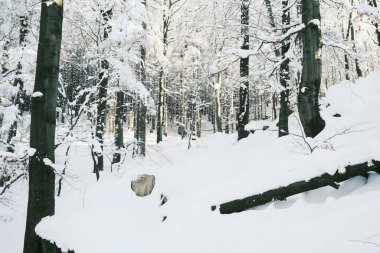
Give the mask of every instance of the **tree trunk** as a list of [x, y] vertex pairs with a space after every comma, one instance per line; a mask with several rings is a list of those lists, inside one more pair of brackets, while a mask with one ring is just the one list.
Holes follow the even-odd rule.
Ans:
[[[103, 171], [104, 167], [104, 161], [103, 150], [104, 138], [103, 136], [105, 131], [107, 108], [107, 99], [106, 101], [107, 96], [108, 80], [109, 62], [104, 58], [101, 62], [101, 71], [99, 75], [99, 79], [100, 81], [98, 89], [98, 101], [97, 110], [96, 127], [95, 136], [100, 146], [101, 152], [96, 152], [95, 155], [97, 159], [96, 163], [94, 165], [94, 171], [97, 175], [99, 171]], [[112, 9], [111, 9], [107, 11], [102, 11], [102, 16], [105, 22], [103, 39], [109, 38], [107, 37], [112, 27], [108, 23], [112, 16]]]
[[201, 138], [202, 127], [201, 126], [202, 121], [201, 120], [201, 116], [199, 102], [197, 102], [196, 105], [196, 120], [197, 124], [196, 122], [197, 136], [199, 138]]
[[30, 157], [29, 166], [29, 189], [27, 215], [24, 243], [24, 253], [42, 253], [42, 243], [40, 238], [36, 235], [35, 230], [36, 225], [40, 222], [43, 217], [54, 215], [55, 205], [55, 176], [54, 169], [45, 163], [47, 158], [54, 163], [55, 159], [54, 149], [55, 139], [56, 113], [56, 106], [58, 86], [59, 68], [62, 33], [63, 7], [63, 1], [57, 1], [48, 4], [49, 0], [42, 0], [41, 9], [40, 30], [37, 57], [36, 77], [34, 87], [34, 92], [39, 92], [43, 95], [32, 97], [30, 140], [30, 146], [37, 151]]
[[[369, 166], [367, 162], [346, 167], [344, 173], [340, 173], [339, 171], [332, 175], [326, 173], [320, 176], [312, 178], [307, 181], [301, 181], [293, 183], [287, 186], [282, 186], [265, 192], [260, 194], [253, 195], [249, 197], [228, 202], [221, 204], [219, 208], [221, 214], [227, 214], [239, 212], [277, 200], [286, 200], [286, 198], [304, 192], [321, 188], [326, 186], [330, 186], [338, 190], [339, 186], [338, 183], [342, 182], [357, 176], [363, 176], [368, 177], [368, 173], [372, 171], [380, 174], [380, 162], [376, 161], [372, 161], [373, 165]], [[216, 210], [217, 206], [212, 206], [211, 209]]]
[[163, 87], [164, 83], [164, 71], [162, 67], [161, 66], [160, 74], [158, 82], [158, 97], [157, 116], [157, 143], [160, 143], [162, 140], [162, 121], [163, 111], [164, 95], [164, 91]]
[[[163, 119], [162, 128], [163, 134], [166, 138], [168, 135], [168, 106], [167, 95], [164, 91], [163, 98], [164, 98], [163, 109]], [[164, 86], [167, 87], [167, 78], [165, 78]]]
[[217, 76], [217, 80], [215, 84], [214, 85], [214, 99], [215, 117], [215, 127], [217, 132], [222, 132], [222, 124], [221, 105], [220, 97], [221, 89], [222, 77], [220, 73]]
[[122, 91], [118, 91], [116, 94], [117, 97], [116, 102], [116, 106], [115, 127], [115, 145], [117, 150], [114, 155], [113, 158], [113, 163], [120, 163], [121, 159], [120, 149], [124, 147], [123, 126], [124, 106], [124, 99], [125, 95]]
[[[280, 96], [280, 104], [279, 125], [278, 123], [279, 131], [279, 137], [283, 136], [288, 135], [289, 130], [288, 125], [288, 120], [290, 112], [289, 105], [289, 59], [285, 59], [290, 46], [289, 40], [287, 39], [282, 42], [281, 52], [281, 56], [283, 61], [280, 66], [280, 82], [284, 90], [281, 91]], [[287, 11], [286, 8], [288, 5], [288, 0], [282, 0], [282, 7], [284, 10], [282, 14], [282, 23], [283, 27], [289, 27], [290, 23], [290, 15], [289, 8]], [[283, 34], [286, 34], [288, 30], [287, 28], [283, 29]]]
[[[238, 126], [238, 140], [245, 138], [249, 135], [249, 131], [246, 131], [245, 128], [249, 121], [249, 83], [248, 79], [249, 75], [249, 56], [245, 58], [241, 57], [240, 60], [240, 76], [241, 78], [239, 90], [239, 97], [240, 103], [239, 103]], [[243, 40], [243, 44], [241, 48], [243, 50], [249, 50], [249, 0], [241, 0], [241, 35]]]
[[[349, 25], [351, 36], [351, 40], [353, 44], [353, 50], [356, 55], [357, 53], [355, 39], [355, 32], [354, 25], [352, 19], [352, 12], [351, 10], [349, 17]], [[362, 77], [363, 76], [362, 71], [360, 68], [359, 63], [357, 56], [355, 56], [355, 66], [358, 77]], [[351, 2], [352, 7], [354, 5], [353, 0]]]
[[320, 24], [321, 17], [320, 14], [319, 0], [302, 0], [303, 15], [302, 20], [306, 27], [302, 32], [303, 44], [303, 58], [302, 65], [303, 67], [299, 93], [298, 96], [298, 109], [301, 122], [306, 136], [309, 137], [314, 137], [320, 133], [325, 127], [325, 122], [321, 117], [319, 111], [319, 95], [321, 82], [322, 66], [321, 56], [322, 52], [322, 48]]
[[[145, 157], [146, 151], [146, 117], [147, 109], [146, 105], [145, 105], [147, 101], [141, 99], [140, 95], [137, 102], [138, 103], [137, 110], [138, 117], [136, 118], [138, 127], [136, 127], [135, 137], [137, 142], [137, 151], [136, 153], [137, 155]], [[139, 77], [142, 84], [146, 87], [146, 49], [144, 43], [144, 42], [140, 45], [140, 53], [141, 57], [140, 70]], [[145, 22], [144, 21], [142, 24], [145, 33], [146, 31], [147, 26]], [[142, 2], [146, 9], [146, 4], [147, 4], [146, 0]]]
[[103, 151], [103, 145], [104, 141], [103, 136], [105, 131], [107, 102], [106, 100], [107, 94], [108, 80], [108, 76], [109, 62], [106, 60], [101, 60], [101, 66], [102, 70], [99, 76], [100, 82], [98, 89], [98, 102], [97, 109], [96, 128], [95, 135], [101, 149], [101, 152], [96, 152], [95, 155], [97, 157], [97, 161], [95, 165], [95, 172], [104, 170]]

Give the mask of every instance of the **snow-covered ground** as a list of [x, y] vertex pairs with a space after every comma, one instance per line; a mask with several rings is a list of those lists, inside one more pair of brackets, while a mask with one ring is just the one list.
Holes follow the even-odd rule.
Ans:
[[[237, 144], [236, 135], [215, 134], [201, 139], [193, 140], [189, 151], [187, 142], [174, 135], [167, 138], [158, 145], [154, 144], [154, 135], [149, 135], [150, 143], [147, 149], [148, 154], [145, 160], [127, 160], [120, 170], [111, 173], [109, 169], [102, 173], [98, 183], [92, 173], [92, 163], [88, 146], [78, 142], [70, 153], [69, 167], [64, 182], [62, 196], [57, 199], [55, 216], [44, 219], [36, 229], [41, 236], [54, 242], [65, 250], [74, 249], [76, 253], [109, 253], [130, 252], [143, 253], [272, 252], [380, 252], [380, 222], [378, 215], [380, 208], [380, 177], [372, 173], [368, 179], [356, 178], [341, 184], [340, 190], [325, 188], [290, 197], [286, 202], [276, 202], [237, 214], [223, 215], [210, 210], [211, 205], [244, 197], [299, 180], [304, 180], [328, 172], [343, 171], [346, 165], [380, 160], [380, 72], [375, 72], [368, 77], [361, 79], [355, 84], [347, 82], [331, 87], [322, 102], [322, 115], [327, 124], [325, 130], [313, 140], [303, 137], [296, 115], [290, 117], [291, 135], [279, 139], [273, 123], [267, 131], [257, 131]], [[26, 182], [20, 182], [8, 193], [9, 206], [0, 205], [0, 252], [21, 253], [26, 211]], [[151, 196], [139, 198], [131, 191], [131, 180], [142, 174], [156, 175], [156, 185]], [[262, 122], [254, 123], [250, 124], [251, 129], [262, 129]], [[160, 207], [161, 193], [168, 197], [168, 202]], [[62, 162], [64, 151], [63, 147], [58, 152], [58, 163]]]

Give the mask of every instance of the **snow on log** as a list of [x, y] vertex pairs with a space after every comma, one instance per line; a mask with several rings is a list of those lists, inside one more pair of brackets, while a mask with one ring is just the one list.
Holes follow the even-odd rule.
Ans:
[[260, 194], [253, 195], [242, 199], [235, 200], [211, 207], [212, 212], [219, 208], [220, 214], [229, 214], [239, 212], [274, 201], [281, 200], [281, 201], [286, 200], [287, 197], [328, 186], [338, 189], [339, 187], [339, 183], [358, 176], [363, 176], [367, 177], [369, 172], [375, 172], [380, 174], [380, 161], [372, 161], [372, 163], [362, 163], [345, 167], [345, 172], [336, 171], [335, 174], [331, 175], [327, 173], [304, 181], [299, 181], [286, 186], [282, 186], [275, 189], [269, 190]]

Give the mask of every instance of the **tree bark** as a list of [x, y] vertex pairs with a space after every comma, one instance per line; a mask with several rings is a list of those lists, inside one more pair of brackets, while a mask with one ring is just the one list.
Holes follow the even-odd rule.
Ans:
[[[351, 10], [349, 17], [349, 31], [351, 36], [351, 40], [353, 44], [353, 50], [355, 54], [357, 54], [355, 39], [355, 31], [353, 22], [352, 17], [352, 12]], [[358, 56], [355, 56], [355, 67], [358, 77], [362, 77], [363, 76], [362, 71], [359, 65], [359, 61], [357, 57]], [[353, 0], [351, 2], [352, 7], [354, 5]]]
[[320, 133], [325, 127], [325, 122], [321, 117], [319, 111], [319, 95], [321, 82], [322, 66], [321, 56], [322, 52], [322, 48], [320, 22], [321, 19], [320, 12], [319, 0], [302, 0], [303, 15], [302, 20], [306, 27], [302, 32], [303, 46], [303, 58], [302, 65], [303, 67], [299, 93], [298, 96], [298, 109], [301, 122], [306, 136], [309, 137], [314, 137]]
[[45, 164], [44, 159], [49, 159], [53, 164], [55, 160], [54, 147], [55, 142], [56, 108], [61, 44], [62, 36], [63, 1], [56, 1], [50, 4], [48, 0], [42, 0], [39, 39], [37, 57], [36, 75], [34, 87], [34, 92], [41, 92], [42, 96], [32, 97], [30, 140], [30, 146], [36, 150], [35, 154], [30, 157], [29, 166], [29, 189], [27, 215], [23, 253], [42, 253], [42, 244], [41, 239], [35, 234], [35, 227], [41, 220], [44, 217], [53, 215], [55, 210], [55, 174], [53, 168]]
[[[146, 153], [146, 120], [147, 106], [145, 105], [147, 101], [143, 101], [139, 95], [138, 102], [137, 110], [138, 109], [137, 115], [138, 114], [137, 120], [139, 121], [137, 125], [135, 136], [137, 143], [137, 150], [136, 154], [144, 157]], [[141, 83], [146, 87], [146, 50], [144, 42], [140, 45], [141, 64], [140, 62], [140, 72], [139, 74]], [[143, 21], [142, 26], [145, 32], [146, 32], [147, 25]], [[147, 1], [145, 0], [142, 2], [146, 9]]]
[[[291, 196], [308, 191], [318, 189], [326, 186], [330, 186], [338, 190], [339, 186], [338, 183], [342, 182], [357, 176], [363, 176], [367, 177], [369, 172], [376, 172], [380, 175], [380, 162], [374, 160], [369, 167], [368, 162], [345, 167], [345, 173], [341, 173], [338, 171], [332, 175], [326, 173], [320, 176], [314, 177], [309, 180], [296, 182], [286, 186], [282, 186], [271, 190], [242, 199], [240, 199], [224, 203], [219, 206], [219, 210], [221, 214], [228, 214], [242, 211], [274, 201], [280, 200], [282, 201]], [[212, 206], [211, 209], [216, 210], [217, 206]]]
[[[99, 79], [100, 81], [98, 89], [98, 99], [97, 112], [96, 125], [95, 136], [101, 148], [101, 152], [94, 152], [97, 159], [96, 163], [94, 165], [94, 172], [98, 175], [99, 171], [104, 171], [104, 163], [103, 148], [104, 140], [103, 136], [105, 131], [107, 108], [107, 100], [106, 102], [108, 84], [108, 80], [109, 62], [105, 59], [101, 59], [101, 71], [99, 75]], [[105, 25], [104, 23], [103, 39], [107, 39], [110, 31], [111, 27], [108, 23], [112, 16], [112, 9], [101, 12]]]
[[[245, 130], [245, 126], [249, 123], [249, 83], [248, 79], [249, 75], [249, 56], [245, 57], [240, 57], [240, 78], [241, 78], [239, 90], [239, 97], [240, 103], [239, 103], [238, 126], [238, 140], [248, 137], [249, 133], [250, 132]], [[243, 50], [249, 50], [249, 6], [250, 0], [241, 0], [241, 34], [243, 41], [241, 48]]]
[[221, 104], [220, 97], [221, 89], [222, 77], [220, 73], [217, 76], [217, 80], [215, 84], [214, 85], [214, 101], [215, 114], [214, 112], [215, 120], [215, 127], [217, 132], [222, 132], [222, 121]]
[[162, 66], [159, 75], [159, 82], [158, 97], [158, 101], [157, 120], [157, 143], [160, 143], [162, 140], [162, 132], [163, 134], [162, 127], [163, 109], [163, 82], [164, 74]]
[[[289, 130], [288, 125], [288, 119], [290, 114], [289, 101], [289, 59], [285, 57], [290, 47], [290, 44], [288, 39], [282, 42], [281, 52], [281, 56], [283, 61], [280, 66], [280, 82], [284, 90], [281, 91], [280, 96], [280, 104], [279, 123], [278, 128], [279, 126], [279, 137], [288, 135]], [[282, 14], [282, 23], [283, 27], [289, 27], [290, 23], [290, 14], [289, 9], [285, 10], [288, 5], [288, 0], [282, 0], [282, 7], [284, 10]], [[286, 34], [288, 30], [287, 28], [283, 29], [283, 34]]]
[[115, 145], [117, 150], [116, 151], [113, 157], [113, 163], [119, 163], [121, 160], [120, 148], [124, 148], [123, 123], [124, 111], [124, 99], [125, 97], [124, 92], [120, 91], [119, 90], [116, 94], [117, 98], [116, 99], [116, 106], [115, 127]]

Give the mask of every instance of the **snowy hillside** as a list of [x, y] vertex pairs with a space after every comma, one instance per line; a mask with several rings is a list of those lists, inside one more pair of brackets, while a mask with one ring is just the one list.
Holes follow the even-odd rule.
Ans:
[[[112, 173], [108, 170], [102, 173], [100, 181], [96, 182], [87, 145], [79, 143], [71, 150], [68, 170], [64, 180], [62, 196], [56, 199], [56, 216], [45, 218], [35, 229], [39, 235], [55, 243], [64, 250], [73, 250], [77, 253], [99, 253], [138, 252], [142, 253], [251, 252], [380, 252], [380, 222], [377, 216], [380, 210], [380, 176], [371, 173], [369, 178], [357, 177], [342, 184], [339, 190], [325, 188], [292, 197], [285, 202], [275, 202], [237, 214], [223, 215], [210, 210], [211, 205], [244, 197], [300, 180], [304, 180], [327, 172], [333, 174], [338, 170], [343, 171], [346, 165], [380, 160], [380, 103], [380, 70], [354, 83], [344, 82], [329, 89], [322, 105], [322, 115], [327, 124], [325, 130], [314, 139], [304, 138], [296, 116], [290, 116], [291, 123], [290, 136], [278, 139], [274, 122], [267, 131], [258, 130], [247, 138], [237, 143], [235, 135], [214, 134], [206, 138], [192, 141], [192, 147], [189, 151], [187, 141], [173, 136], [158, 145], [148, 145], [146, 160], [128, 160], [119, 171]], [[16, 185], [7, 195], [12, 200], [8, 206], [0, 206], [0, 238], [1, 252], [21, 253], [26, 207], [26, 181]], [[151, 195], [143, 198], [137, 197], [131, 189], [131, 180], [142, 174], [156, 175], [156, 185]], [[161, 193], [168, 198], [168, 202], [161, 207]], [[251, 121], [250, 129], [258, 129], [263, 127]], [[63, 159], [64, 148], [60, 148], [57, 160]]]

